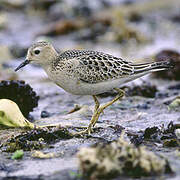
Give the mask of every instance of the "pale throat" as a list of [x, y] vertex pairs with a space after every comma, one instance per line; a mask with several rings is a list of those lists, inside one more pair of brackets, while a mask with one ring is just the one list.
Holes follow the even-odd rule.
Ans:
[[43, 69], [48, 70], [46, 69], [51, 69], [53, 65], [54, 61], [55, 61], [57, 56], [54, 55], [52, 56], [51, 57], [47, 59], [45, 56], [43, 59], [45, 61], [40, 62], [39, 64]]

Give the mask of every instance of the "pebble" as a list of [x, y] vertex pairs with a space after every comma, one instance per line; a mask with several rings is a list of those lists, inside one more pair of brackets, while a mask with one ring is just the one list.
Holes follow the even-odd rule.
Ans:
[[46, 111], [42, 111], [41, 114], [41, 118], [43, 118], [50, 117], [50, 113]]

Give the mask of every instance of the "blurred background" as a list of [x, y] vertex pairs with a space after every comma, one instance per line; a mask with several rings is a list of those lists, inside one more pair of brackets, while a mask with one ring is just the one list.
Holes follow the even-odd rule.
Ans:
[[[34, 88], [41, 97], [58, 91], [64, 94], [63, 90], [51, 85], [54, 89], [41, 86], [47, 77], [43, 70], [38, 67], [27, 66], [16, 74], [14, 70], [25, 58], [28, 47], [34, 42], [43, 40], [51, 42], [59, 52], [69, 49], [86, 49], [102, 51], [106, 53], [132, 61], [140, 62], [145, 61], [153, 61], [168, 60], [173, 61], [177, 64], [174, 70], [154, 74], [155, 77], [167, 80], [180, 80], [180, 28], [180, 0], [88, 0], [4, 0], [0, 0], [0, 80], [15, 80], [19, 79], [24, 80]], [[160, 81], [157, 79], [156, 84], [160, 86]]]
[[45, 40], [52, 42], [59, 51], [73, 48], [74, 49], [92, 49], [105, 52], [131, 60], [146, 58], [150, 57], [165, 49], [175, 50], [179, 51], [180, 40], [179, 36], [180, 32], [180, 4], [179, 0], [92, 0], [38, 0], [0, 0], [0, 63], [5, 62], [9, 59], [17, 59], [25, 56], [27, 49], [34, 41]]

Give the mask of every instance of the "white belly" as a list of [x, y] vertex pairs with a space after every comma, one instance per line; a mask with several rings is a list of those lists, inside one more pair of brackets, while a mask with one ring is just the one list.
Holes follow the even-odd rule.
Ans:
[[80, 81], [78, 81], [75, 79], [70, 79], [67, 81], [68, 80], [64, 77], [65, 78], [56, 78], [56, 80], [53, 80], [55, 83], [66, 91], [72, 94], [79, 95], [95, 95], [99, 94], [112, 90], [114, 88], [118, 88], [120, 85], [130, 81], [129, 78], [125, 78], [113, 80], [111, 80], [104, 82], [91, 84]]
[[64, 75], [66, 74], [58, 73], [58, 74], [46, 71], [50, 79], [66, 91], [72, 94], [79, 95], [95, 95], [103, 93], [111, 90], [114, 88], [116, 88], [123, 84], [135, 79], [144, 75], [145, 75], [144, 73], [140, 74], [130, 78], [131, 77], [125, 77], [113, 80], [109, 80], [104, 82], [96, 83], [92, 84], [77, 80], [76, 78], [72, 76], [71, 77]]

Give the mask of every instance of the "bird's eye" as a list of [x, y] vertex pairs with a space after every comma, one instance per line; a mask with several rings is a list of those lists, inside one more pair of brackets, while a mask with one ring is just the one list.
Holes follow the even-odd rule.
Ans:
[[35, 50], [34, 52], [37, 56], [40, 52], [40, 50]]

